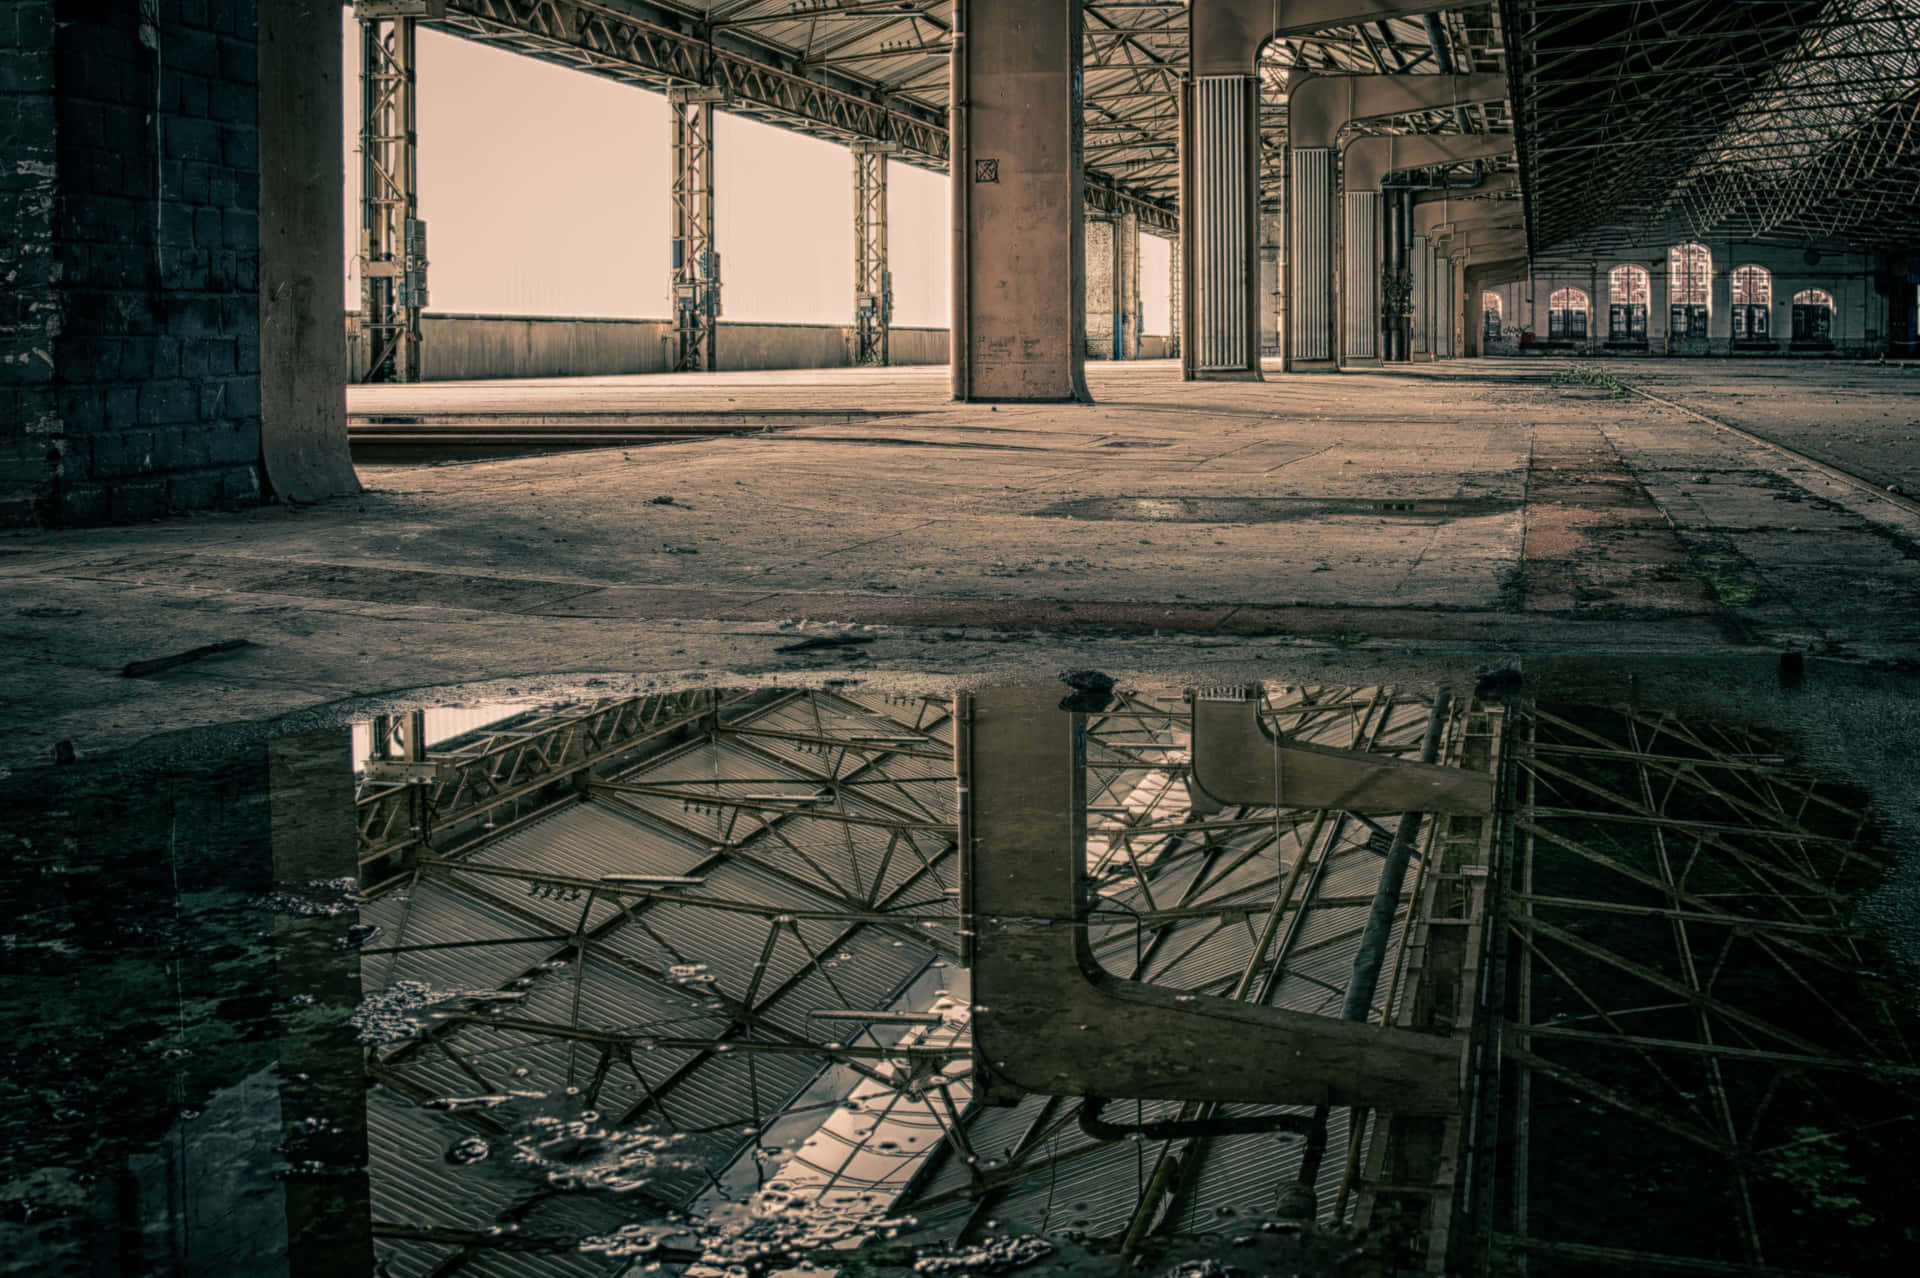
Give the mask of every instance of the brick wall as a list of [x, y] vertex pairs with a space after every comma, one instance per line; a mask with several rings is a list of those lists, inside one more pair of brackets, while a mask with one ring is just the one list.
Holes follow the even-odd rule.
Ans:
[[48, 455], [56, 446], [59, 431], [53, 357], [60, 317], [54, 241], [56, 150], [53, 38], [55, 0], [14, 0], [0, 11], [0, 527], [33, 524], [51, 472]]
[[[1, 167], [11, 172], [34, 145], [51, 143], [51, 312], [9, 304], [4, 337], [11, 403], [0, 457], [34, 463], [0, 520], [23, 523], [20, 489], [29, 489], [33, 521], [53, 526], [125, 521], [260, 500], [257, 63], [253, 0], [15, 0], [18, 14], [52, 11], [51, 31], [15, 17], [9, 54], [23, 66], [51, 67], [53, 92], [14, 94], [9, 108], [54, 116], [38, 135], [10, 128]], [[7, 224], [36, 232], [35, 206], [26, 196], [4, 208]], [[52, 339], [45, 357], [26, 350], [42, 334]], [[53, 396], [50, 408], [36, 374], [44, 364]]]

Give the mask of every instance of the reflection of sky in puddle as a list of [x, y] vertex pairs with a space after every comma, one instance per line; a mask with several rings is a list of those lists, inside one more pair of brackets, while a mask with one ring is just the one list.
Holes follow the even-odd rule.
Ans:
[[[493, 705], [427, 720], [428, 755], [451, 770], [420, 786], [363, 785], [354, 822], [324, 808], [350, 789], [288, 785], [284, 758], [194, 769], [133, 791], [42, 797], [38, 815], [9, 827], [7, 1214], [0, 1224], [16, 1258], [64, 1255], [114, 1211], [128, 1212], [140, 1264], [273, 1253], [307, 1212], [360, 1223], [361, 1246], [396, 1275], [509, 1264], [514, 1273], [575, 1273], [584, 1258], [692, 1276], [822, 1271], [835, 1251], [892, 1246], [921, 1272], [1065, 1271], [1127, 1235], [1152, 1190], [1155, 1274], [1186, 1264], [1176, 1238], [1207, 1233], [1222, 1262], [1305, 1245], [1311, 1231], [1259, 1225], [1306, 1156], [1293, 1130], [1102, 1138], [1081, 1123], [1075, 1096], [984, 1105], [971, 1074], [969, 974], [961, 962], [951, 701], [841, 687], [551, 706]], [[1781, 873], [1852, 895], [1873, 881], [1851, 861], [1821, 859], [1854, 835], [1859, 797], [1806, 779], [1791, 740], [1668, 715], [1541, 711], [1512, 752], [1535, 849], [1531, 945], [1551, 948], [1556, 969], [1508, 957], [1505, 973], [1534, 972], [1534, 1122], [1592, 1151], [1645, 1144], [1634, 1114], [1562, 1095], [1552, 1069], [1599, 1069], [1604, 1045], [1581, 1038], [1614, 1027], [1681, 1042], [1696, 1029], [1653, 997], [1599, 1014], [1542, 976], [1584, 961], [1570, 935], [1678, 979], [1671, 919], [1622, 932], [1663, 874], [1657, 856], [1599, 920], [1568, 931], [1565, 900], [1612, 891], [1609, 864], [1640, 855], [1645, 805], [1673, 819], [1671, 872], [1699, 880], [1685, 910], [1704, 917], [1736, 887], [1712, 879], [1733, 819], [1810, 821], [1783, 870], [1768, 868], [1781, 833], [1739, 844], [1742, 918], [1770, 918], [1757, 895]], [[1086, 867], [1097, 898], [1087, 933], [1093, 957], [1115, 976], [1325, 1016], [1337, 1012], [1393, 819], [1192, 802], [1190, 732], [1177, 689], [1127, 690], [1086, 725]], [[1814, 1106], [1784, 1081], [1780, 1114], [1743, 1114], [1774, 1142], [1754, 1153], [1751, 1192], [1837, 1254], [1878, 1255], [1888, 1195], [1912, 1185], [1874, 1151], [1882, 1087], [1905, 1088], [1900, 1071]], [[1426, 691], [1275, 686], [1266, 691], [1271, 723], [1299, 741], [1410, 758], [1427, 718]], [[1374, 1130], [1335, 1107], [1315, 1185], [1322, 1231], [1382, 1209], [1366, 1159]], [[1881, 1052], [1885, 1044], [1842, 1043], [1777, 999], [1750, 1014], [1785, 1026], [1716, 1036], [1748, 1053]], [[1431, 881], [1415, 863], [1378, 1015], [1391, 1015], [1413, 975], [1403, 947]], [[1858, 1026], [1898, 1024], [1847, 978], [1819, 989]], [[1146, 1130], [1195, 1108], [1161, 1101], [1109, 1105], [1104, 1120]], [[1735, 1005], [1750, 992], [1738, 949], [1715, 953], [1715, 997]], [[1796, 897], [1788, 941], [1809, 947], [1810, 905]], [[1596, 1186], [1545, 1176], [1536, 1202]], [[1600, 1078], [1648, 1103], [1645, 1080]], [[1859, 1201], [1830, 1221], [1808, 1202]], [[1664, 1152], [1651, 1175], [1684, 1174]]]

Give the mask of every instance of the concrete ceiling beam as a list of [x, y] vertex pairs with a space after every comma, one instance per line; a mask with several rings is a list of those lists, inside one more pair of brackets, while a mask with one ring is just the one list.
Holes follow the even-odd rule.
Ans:
[[1379, 190], [1387, 173], [1444, 164], [1487, 159], [1513, 154], [1513, 136], [1506, 133], [1490, 134], [1434, 134], [1369, 136], [1352, 139], [1345, 148], [1343, 188], [1348, 192]]
[[1015, 1103], [1029, 1093], [1116, 1098], [1379, 1106], [1401, 1113], [1441, 1115], [1457, 1111], [1462, 1039], [1305, 1013], [1117, 977], [1102, 969], [1091, 948], [1086, 857], [1085, 717], [1061, 710], [1061, 683], [988, 688], [956, 698], [955, 763], [968, 800], [961, 818], [962, 912], [972, 936], [973, 1032], [976, 1093], [991, 1103]]
[[1507, 96], [1506, 76], [1494, 72], [1462, 75], [1317, 75], [1303, 78], [1291, 90], [1288, 105], [1288, 146], [1295, 150], [1332, 147], [1342, 127], [1357, 121], [1504, 101]]
[[1457, 4], [1427, 0], [1192, 0], [1189, 14], [1193, 75], [1252, 74], [1262, 48], [1272, 39], [1300, 35], [1331, 28], [1441, 12]]
[[1518, 173], [1511, 171], [1484, 175], [1477, 183], [1469, 187], [1430, 190], [1415, 192], [1415, 206], [1453, 199], [1467, 200], [1481, 200], [1511, 193], [1518, 193], [1520, 189]]

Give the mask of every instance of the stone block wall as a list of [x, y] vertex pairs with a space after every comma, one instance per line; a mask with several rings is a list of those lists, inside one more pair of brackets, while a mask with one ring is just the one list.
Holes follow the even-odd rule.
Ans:
[[260, 499], [259, 280], [256, 0], [17, 0], [0, 22], [4, 195], [0, 224], [9, 269], [22, 271], [0, 318], [0, 361], [6, 394], [0, 444], [8, 484], [0, 493], [0, 524], [64, 526], [153, 518], [175, 511], [255, 502]]
[[54, 234], [56, 153], [53, 39], [55, 0], [15, 0], [0, 15], [0, 527], [32, 525], [59, 432], [53, 348], [60, 329]]

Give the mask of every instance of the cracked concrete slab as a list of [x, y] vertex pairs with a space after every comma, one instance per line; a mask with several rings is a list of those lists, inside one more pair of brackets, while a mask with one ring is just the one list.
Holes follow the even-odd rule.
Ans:
[[[307, 509], [269, 508], [133, 527], [29, 534], [0, 540], [0, 639], [14, 656], [1, 677], [9, 759], [39, 759], [61, 738], [101, 748], [167, 728], [260, 716], [410, 688], [506, 680], [517, 686], [611, 674], [656, 685], [756, 672], [817, 679], [856, 665], [862, 679], [1020, 671], [1051, 662], [1250, 678], [1275, 653], [1319, 652], [1331, 669], [1444, 653], [1451, 663], [1505, 653], [1742, 652], [1779, 644], [1890, 660], [1914, 655], [1920, 518], [1683, 411], [1553, 386], [1547, 361], [1489, 360], [1260, 383], [1182, 383], [1170, 364], [1095, 367], [1093, 405], [955, 406], [926, 370], [675, 377], [403, 389], [473, 403], [714, 405], [883, 404], [901, 415], [886, 424], [805, 428], [783, 435], [366, 470], [367, 495]], [[1069, 518], [1060, 502], [1181, 502], [1205, 514], [1220, 499], [1312, 506], [1313, 516], [1264, 522]], [[793, 636], [849, 624], [874, 628], [861, 656], [774, 656]], [[255, 645], [144, 680], [120, 680], [121, 666], [233, 637]], [[1696, 394], [1723, 370], [1660, 364], [1662, 394]], [[1755, 587], [1745, 607], [1722, 606], [1706, 577]], [[1341, 508], [1376, 501], [1414, 503], [1410, 511]], [[1010, 449], [926, 447], [989, 439]]]

